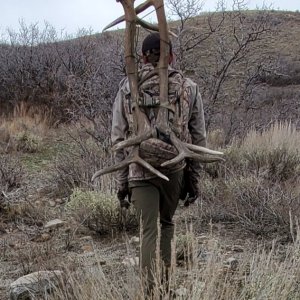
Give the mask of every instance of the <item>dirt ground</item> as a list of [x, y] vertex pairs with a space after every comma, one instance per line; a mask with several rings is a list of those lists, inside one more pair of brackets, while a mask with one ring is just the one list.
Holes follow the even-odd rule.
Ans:
[[[14, 211], [1, 213], [0, 234], [0, 251], [1, 255], [0, 274], [0, 299], [8, 299], [9, 286], [15, 280], [22, 276], [35, 271], [64, 269], [75, 270], [88, 267], [100, 261], [103, 270], [114, 270], [120, 272], [124, 272], [124, 259], [138, 257], [138, 248], [129, 241], [134, 236], [138, 236], [138, 232], [123, 232], [115, 236], [107, 235], [102, 236], [90, 230], [67, 215], [64, 207], [69, 199], [58, 199], [48, 198], [43, 192], [47, 185], [47, 181], [42, 179], [39, 172], [33, 172], [26, 180], [26, 184], [24, 188], [18, 191], [17, 195], [23, 199], [20, 204], [15, 206]], [[201, 255], [205, 262], [205, 258], [216, 246], [225, 253], [225, 257], [237, 257], [246, 250], [251, 249], [255, 243], [253, 238], [242, 232], [233, 224], [203, 224], [202, 228], [197, 227], [193, 234], [197, 237], [198, 243], [197, 255]], [[193, 209], [199, 204], [195, 204], [189, 208], [179, 207], [175, 217], [177, 234], [184, 233], [193, 223]], [[45, 224], [54, 219], [59, 219], [64, 222], [60, 227], [45, 229]]]

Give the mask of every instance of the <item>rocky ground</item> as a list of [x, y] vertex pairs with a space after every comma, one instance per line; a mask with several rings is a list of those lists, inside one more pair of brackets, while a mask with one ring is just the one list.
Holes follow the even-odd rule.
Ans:
[[[113, 269], [115, 273], [125, 274], [127, 268], [135, 267], [138, 272], [137, 264], [138, 248], [139, 243], [138, 232], [124, 232], [114, 236], [101, 236], [92, 231], [75, 221], [66, 214], [64, 208], [68, 199], [53, 199], [42, 195], [47, 182], [41, 180], [40, 173], [33, 173], [27, 179], [26, 188], [18, 191], [19, 195], [23, 199], [22, 203], [16, 206], [14, 212], [10, 212], [9, 219], [4, 215], [0, 224], [0, 299], [8, 299], [10, 285], [20, 277], [38, 271], [48, 271], [61, 270], [71, 272], [84, 269], [100, 268], [109, 274]], [[203, 230], [196, 233], [196, 256], [204, 263], [217, 248], [225, 254], [224, 266], [238, 263], [239, 256], [247, 249], [251, 248], [253, 244], [249, 237], [244, 237], [234, 229], [234, 225], [209, 224], [203, 226]], [[179, 234], [185, 231], [186, 222], [194, 207], [188, 208], [180, 207], [176, 213], [177, 233]], [[177, 255], [180, 260], [184, 259], [184, 255], [179, 249]], [[183, 264], [179, 265], [179, 271], [184, 269]]]

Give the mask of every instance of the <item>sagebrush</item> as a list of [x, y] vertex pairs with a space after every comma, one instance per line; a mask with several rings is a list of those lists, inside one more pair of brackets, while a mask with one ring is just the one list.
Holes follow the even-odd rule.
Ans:
[[129, 210], [123, 211], [121, 210], [119, 202], [114, 194], [109, 194], [97, 191], [86, 191], [76, 188], [71, 195], [69, 203], [67, 204], [67, 208], [77, 220], [91, 229], [101, 234], [105, 234], [109, 233], [113, 234], [126, 229], [132, 229], [137, 228], [137, 220], [132, 206]]

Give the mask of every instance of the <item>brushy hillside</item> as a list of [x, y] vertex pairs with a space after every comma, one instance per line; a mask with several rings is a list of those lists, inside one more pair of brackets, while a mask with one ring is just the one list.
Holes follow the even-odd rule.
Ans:
[[[160, 269], [156, 275], [155, 300], [161, 291], [168, 300], [175, 291], [178, 299], [228, 299], [300, 299], [299, 283], [300, 153], [299, 108], [300, 58], [297, 46], [300, 33], [300, 13], [273, 11], [239, 11], [213, 14], [170, 23], [170, 28], [180, 36], [172, 42], [177, 55], [176, 64], [199, 84], [204, 100], [210, 148], [225, 151], [226, 161], [203, 166], [200, 183], [201, 198], [188, 208], [180, 202], [176, 215], [176, 237], [173, 244], [172, 263], [168, 289], [162, 288]], [[55, 287], [47, 291], [43, 288], [37, 299], [66, 300], [145, 299], [137, 259], [140, 243], [133, 207], [125, 213], [119, 209], [114, 178], [110, 173], [92, 184], [91, 178], [95, 171], [113, 163], [109, 135], [111, 119], [111, 106], [124, 70], [122, 31], [93, 35], [82, 32], [77, 39], [57, 42], [54, 30], [48, 27], [42, 32], [36, 31], [36, 27], [23, 25], [19, 33], [10, 33], [10, 45], [0, 44], [0, 290], [0, 299], [8, 299], [10, 284], [21, 276], [38, 271], [62, 271], [64, 275]], [[139, 42], [146, 33], [141, 31]]]
[[[170, 27], [178, 36], [173, 42], [176, 59], [175, 65], [199, 84], [204, 101], [208, 129], [223, 128], [226, 144], [234, 135], [243, 134], [253, 127], [260, 129], [276, 121], [290, 120], [299, 126], [299, 110], [300, 60], [297, 43], [300, 32], [300, 14], [296, 12], [266, 11], [235, 11], [206, 14], [170, 23]], [[22, 24], [19, 32], [10, 33], [8, 43], [0, 45], [0, 102], [1, 112], [6, 114], [21, 102], [53, 111], [57, 122], [76, 120], [82, 116], [95, 120], [95, 124], [100, 139], [105, 140], [110, 128], [111, 106], [117, 90], [119, 81], [124, 75], [123, 40], [121, 31], [114, 31], [96, 35], [90, 35], [85, 31], [80, 32], [79, 37], [66, 41], [59, 41], [55, 32], [50, 26], [46, 27], [42, 30], [33, 25], [29, 26]], [[141, 29], [138, 41], [138, 46], [146, 33]]]

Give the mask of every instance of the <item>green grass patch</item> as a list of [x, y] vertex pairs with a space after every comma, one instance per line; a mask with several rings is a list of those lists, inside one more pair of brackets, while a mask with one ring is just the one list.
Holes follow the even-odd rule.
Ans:
[[21, 155], [20, 159], [26, 169], [29, 173], [40, 172], [44, 170], [49, 168], [49, 167], [54, 161], [58, 154], [63, 152], [70, 147], [70, 144], [58, 142], [55, 143], [47, 144], [43, 146], [40, 152], [34, 153], [27, 153], [21, 154]]

